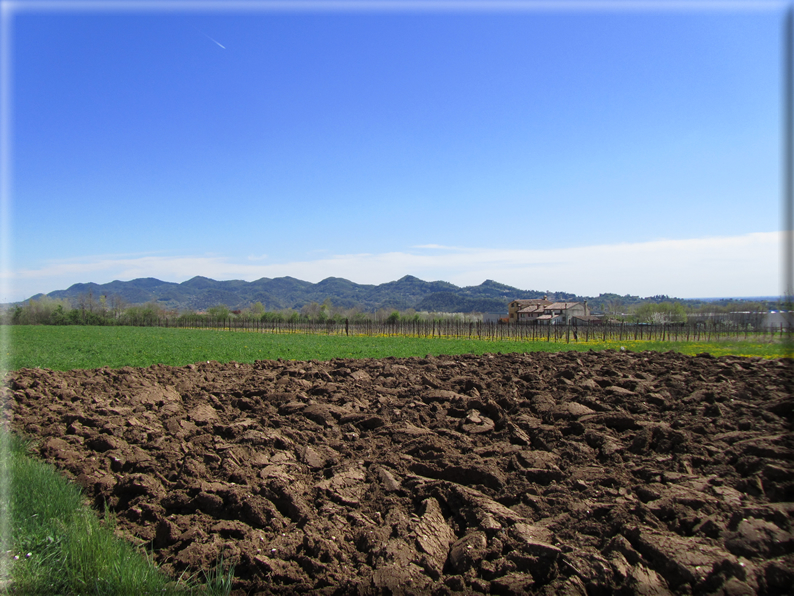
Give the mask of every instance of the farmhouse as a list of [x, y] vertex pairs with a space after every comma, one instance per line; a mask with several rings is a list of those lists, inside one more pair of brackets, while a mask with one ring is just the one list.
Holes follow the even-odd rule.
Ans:
[[576, 302], [552, 302], [545, 296], [541, 299], [514, 300], [508, 305], [509, 317], [509, 322], [514, 323], [539, 324], [573, 324], [575, 318], [580, 322], [589, 320], [590, 314], [586, 301], [582, 303]]
[[547, 306], [553, 304], [553, 302], [548, 300], [546, 296], [541, 299], [521, 299], [512, 301], [508, 306], [508, 319], [510, 323], [518, 322], [520, 318], [527, 318], [525, 317], [519, 317], [519, 312], [523, 310], [527, 310], [527, 313], [536, 310], [542, 311]]

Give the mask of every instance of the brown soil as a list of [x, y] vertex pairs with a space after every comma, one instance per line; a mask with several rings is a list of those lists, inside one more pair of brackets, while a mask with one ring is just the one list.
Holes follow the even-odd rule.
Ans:
[[794, 442], [792, 433], [794, 370], [790, 361], [652, 353], [599, 353], [521, 354], [316, 362], [260, 361], [252, 365], [207, 363], [178, 368], [161, 366], [83, 371], [22, 370], [10, 375], [15, 430], [40, 438], [38, 453], [80, 483], [99, 508], [105, 503], [118, 513], [120, 530], [153, 548], [156, 560], [170, 573], [211, 569], [220, 556], [235, 563], [236, 594], [442, 594], [479, 592], [489, 594], [785, 594], [794, 587]]

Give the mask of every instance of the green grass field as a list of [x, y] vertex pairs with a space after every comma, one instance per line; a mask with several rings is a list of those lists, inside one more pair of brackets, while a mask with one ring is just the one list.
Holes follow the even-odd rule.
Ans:
[[755, 356], [770, 358], [791, 356], [783, 343], [754, 343], [749, 341], [681, 342], [624, 341], [571, 343], [473, 340], [435, 338], [340, 336], [292, 334], [277, 334], [143, 327], [37, 326], [12, 326], [7, 329], [10, 345], [5, 348], [9, 370], [38, 367], [59, 370], [131, 366], [146, 366], [156, 363], [179, 366], [206, 360], [247, 362], [281, 358], [289, 360], [328, 360], [333, 358], [398, 357], [440, 355], [576, 350], [581, 351], [625, 348], [632, 351], [675, 351], [691, 355], [708, 352], [716, 356], [727, 355]]

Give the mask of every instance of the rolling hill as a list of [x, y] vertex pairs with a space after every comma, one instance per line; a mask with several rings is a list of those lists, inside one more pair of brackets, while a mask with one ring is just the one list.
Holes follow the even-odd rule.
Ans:
[[[427, 282], [409, 275], [398, 280], [378, 285], [358, 284], [342, 278], [329, 277], [315, 284], [290, 277], [264, 278], [249, 282], [239, 280], [219, 281], [199, 276], [181, 283], [166, 282], [153, 278], [141, 278], [128, 281], [114, 281], [106, 284], [77, 283], [67, 289], [48, 293], [49, 298], [62, 298], [74, 303], [81, 297], [91, 293], [95, 298], [116, 296], [131, 305], [153, 302], [166, 309], [181, 311], [186, 310], [201, 311], [218, 304], [224, 304], [232, 309], [241, 309], [260, 301], [268, 311], [289, 308], [299, 309], [312, 302], [322, 303], [328, 298], [334, 306], [346, 308], [358, 307], [366, 311], [374, 311], [382, 308], [404, 310], [411, 308], [421, 311], [452, 312], [507, 312], [507, 304], [515, 298], [541, 298], [546, 292], [522, 290], [489, 280], [477, 286], [460, 287], [444, 281]], [[574, 294], [558, 292], [553, 295], [560, 300], [577, 300]]]

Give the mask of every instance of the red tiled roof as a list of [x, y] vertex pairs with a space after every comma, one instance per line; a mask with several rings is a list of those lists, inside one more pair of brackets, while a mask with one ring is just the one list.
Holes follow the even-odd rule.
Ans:
[[526, 313], [543, 312], [551, 310], [567, 310], [573, 307], [582, 304], [577, 302], [554, 302], [556, 303], [538, 304], [529, 305], [517, 311], [520, 313]]
[[577, 302], [555, 302], [546, 308], [557, 310], [566, 310], [572, 307], [581, 304]]
[[544, 299], [515, 299], [511, 303], [516, 303], [520, 305], [539, 305], [551, 304], [551, 301]]
[[528, 306], [518, 311], [520, 313], [542, 312], [547, 308], [543, 305], [531, 305], [533, 306]]

